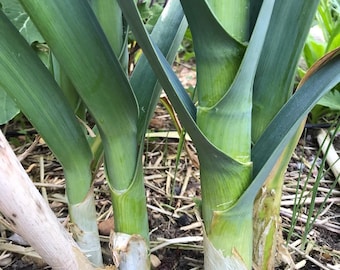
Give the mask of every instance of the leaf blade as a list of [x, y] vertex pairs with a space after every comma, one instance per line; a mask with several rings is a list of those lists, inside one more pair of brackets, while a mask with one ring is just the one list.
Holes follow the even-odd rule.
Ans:
[[296, 67], [315, 12], [312, 12], [317, 9], [318, 0], [307, 1], [300, 1], [288, 0], [286, 1], [275, 1], [273, 14], [268, 32], [263, 49], [254, 83], [253, 101], [252, 126], [252, 141], [255, 143], [274, 116], [291, 95], [293, 90], [292, 88]]
[[[76, 88], [79, 94], [95, 120], [99, 130], [105, 150], [104, 158], [109, 167], [108, 174], [109, 181], [118, 189], [126, 189], [133, 177], [137, 159], [137, 134], [138, 106], [126, 74], [123, 70], [117, 57], [113, 52], [93, 11], [87, 1], [77, 0], [69, 2], [64, 2], [49, 0], [42, 2], [38, 0], [26, 0], [21, 2], [37, 26], [60, 63]], [[73, 45], [81, 42], [81, 47]]]
[[[62, 164], [65, 170], [66, 177], [73, 176], [78, 180], [67, 188], [71, 193], [70, 200], [73, 202], [80, 202], [86, 195], [91, 184], [91, 174], [89, 168], [92, 157], [91, 151], [81, 128], [66, 100], [57, 84], [53, 79], [49, 72], [34, 52], [23, 38], [17, 31], [4, 14], [0, 10], [0, 34], [3, 38], [0, 44], [0, 73], [5, 74], [0, 81], [0, 88], [4, 89], [28, 118], [45, 140], [48, 145]], [[76, 185], [82, 185], [85, 189], [79, 189]]]
[[257, 192], [262, 185], [268, 174], [286, 145], [294, 134], [304, 118], [322, 96], [336, 85], [340, 80], [340, 75], [338, 71], [340, 68], [340, 49], [330, 53], [327, 60], [321, 60], [322, 65], [320, 68], [320, 61], [317, 65], [317, 69], [310, 71], [310, 77], [289, 100], [272, 121], [258, 141], [254, 146], [252, 150], [252, 158], [254, 165], [254, 179], [252, 183], [240, 199], [238, 204], [245, 204], [247, 200], [254, 199]]

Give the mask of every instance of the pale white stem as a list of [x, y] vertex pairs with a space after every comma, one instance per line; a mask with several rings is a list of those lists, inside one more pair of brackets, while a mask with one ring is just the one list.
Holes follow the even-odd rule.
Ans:
[[53, 269], [93, 269], [92, 265], [81, 252], [72, 238], [69, 234], [58, 221], [56, 217], [46, 202], [36, 188], [21, 165], [1, 131], [0, 132], [0, 211], [8, 220], [17, 233], [23, 237], [41, 256]]
[[110, 246], [112, 253], [114, 263], [119, 270], [129, 270], [133, 269], [144, 270], [150, 270], [150, 263], [148, 253], [148, 247], [145, 241], [141, 236], [135, 235], [130, 235], [122, 233], [112, 233], [110, 237]]
[[[224, 256], [221, 250], [217, 250], [210, 241], [206, 235], [204, 235], [204, 253], [205, 257], [204, 262], [204, 269], [209, 270], [248, 270], [247, 266], [244, 263], [241, 258], [235, 250], [234, 254], [231, 256]], [[226, 241], [228, 241], [227, 238]]]
[[91, 188], [86, 197], [81, 203], [73, 205], [69, 205], [69, 212], [71, 213], [72, 221], [75, 225], [72, 229], [73, 236], [76, 240], [81, 250], [95, 265], [99, 266], [103, 265], [102, 259], [102, 255], [97, 224], [96, 222], [95, 201], [94, 202], [93, 188]]
[[[323, 153], [326, 157], [327, 162], [331, 169], [336, 179], [337, 178], [338, 178], [340, 174], [340, 158], [337, 153], [332, 144], [330, 144], [330, 139], [325, 130], [321, 129], [317, 136], [317, 140], [318, 142], [321, 147]], [[340, 185], [340, 179], [339, 177], [338, 182]], [[327, 152], [328, 145], [329, 147], [328, 151]]]

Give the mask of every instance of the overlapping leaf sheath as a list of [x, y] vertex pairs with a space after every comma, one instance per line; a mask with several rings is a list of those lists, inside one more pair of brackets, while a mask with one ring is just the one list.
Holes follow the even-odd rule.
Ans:
[[[244, 134], [249, 137], [247, 145], [240, 146], [243, 149], [249, 148], [243, 154], [236, 154], [237, 158], [233, 159], [221, 151], [226, 150], [218, 145], [218, 148], [209, 142], [192, 121], [196, 114], [191, 111], [191, 106], [186, 97], [182, 92], [175, 78], [173, 78], [161, 55], [157, 53], [157, 48], [155, 48], [157, 55], [155, 59], [150, 41], [141, 34], [144, 30], [138, 23], [132, 24], [133, 13], [129, 13], [128, 9], [133, 10], [132, 3], [122, 1], [121, 6], [139, 42], [143, 48], [146, 55], [154, 66], [155, 73], [159, 74], [159, 77], [172, 102], [178, 111], [187, 128], [195, 142], [198, 149], [201, 161], [204, 160], [201, 164], [201, 177], [206, 179], [205, 184], [202, 181], [203, 194], [203, 200], [207, 200], [206, 209], [203, 205], [203, 214], [206, 221], [206, 227], [210, 234], [214, 240], [218, 239], [218, 249], [222, 239], [220, 232], [227, 227], [239, 228], [242, 232], [246, 232], [251, 234], [251, 230], [245, 229], [250, 226], [244, 221], [245, 227], [241, 228], [240, 224], [240, 220], [230, 218], [230, 215], [225, 210], [231, 208], [240, 194], [244, 190], [251, 180], [250, 147], [250, 117], [246, 118], [251, 113], [251, 108], [245, 106], [245, 113], [240, 117], [244, 119], [244, 130], [249, 130]], [[216, 86], [218, 99], [215, 103], [225, 95], [219, 89], [222, 85], [222, 90], [227, 90], [233, 81], [232, 79], [238, 71], [239, 66], [244, 50], [244, 46], [236, 42], [229, 36], [218, 35], [221, 33], [226, 34], [221, 26], [217, 31], [218, 41], [217, 47], [223, 47], [225, 53], [226, 49], [222, 45], [224, 41], [228, 40], [234, 44], [241, 45], [239, 49], [232, 49], [227, 57], [238, 59], [236, 65], [231, 70], [232, 75], [228, 78], [222, 77], [220, 85]], [[247, 266], [251, 264], [251, 249], [247, 244], [242, 247], [238, 246], [239, 251], [245, 258]], [[247, 96], [248, 102], [251, 97], [251, 89], [252, 81], [248, 79], [245, 83], [245, 87], [240, 95]], [[255, 75], [256, 59], [248, 70], [246, 68], [243, 74], [239, 76], [238, 85], [242, 82], [249, 70]], [[197, 8], [196, 12], [202, 12], [206, 7], [204, 2], [194, 2]], [[251, 225], [251, 209], [248, 208], [246, 217]], [[241, 242], [235, 237], [230, 243], [231, 247]], [[229, 255], [234, 252], [232, 247], [226, 251], [223, 247], [223, 251]], [[235, 187], [234, 192], [226, 192], [227, 188], [233, 186], [233, 182]], [[224, 71], [230, 67], [224, 63], [225, 57], [220, 63], [224, 66]], [[252, 50], [259, 50], [258, 46], [261, 46], [261, 42], [253, 46]], [[226, 178], [238, 179], [228, 183], [226, 189]], [[214, 67], [209, 67], [216, 71], [218, 75], [224, 75]], [[203, 15], [209, 15], [210, 10], [207, 10]], [[186, 2], [189, 6], [193, 7], [193, 3]], [[229, 96], [237, 95], [236, 90]], [[218, 61], [218, 56], [210, 62]], [[223, 56], [223, 53], [220, 52], [215, 55]], [[236, 261], [243, 263], [237, 256]], [[216, 180], [209, 183], [208, 179], [212, 179]], [[211, 227], [218, 228], [218, 230], [212, 230]], [[211, 15], [208, 19], [215, 20]], [[170, 89], [176, 89], [174, 94]], [[224, 99], [221, 103], [228, 102]], [[212, 85], [209, 89], [215, 89]], [[219, 116], [218, 113], [212, 117]], [[264, 35], [261, 36], [263, 41]], [[160, 62], [161, 66], [157, 67]], [[215, 106], [222, 109], [222, 103], [221, 107]], [[191, 24], [195, 25], [195, 21]], [[190, 17], [187, 16], [190, 22]], [[240, 54], [236, 53], [239, 50]], [[214, 222], [217, 221], [218, 225]]]
[[[231, 23], [221, 23], [227, 19], [221, 15], [219, 19], [214, 11], [205, 1], [181, 1], [189, 22], [193, 36], [196, 56], [197, 70], [197, 89], [199, 102], [197, 116], [197, 123], [200, 129], [213, 145], [222, 151], [226, 157], [213, 160], [208, 151], [204, 152], [197, 145], [201, 167], [202, 201], [203, 216], [205, 223], [207, 248], [206, 252], [212, 257], [205, 260], [206, 269], [222, 269], [226, 267], [237, 269], [250, 268], [252, 249], [248, 240], [252, 238], [252, 201], [242, 207], [235, 207], [238, 199], [248, 187], [252, 180], [251, 151], [251, 119], [253, 82], [259, 57], [258, 52], [262, 47], [271, 12], [272, 4], [265, 3], [262, 13], [263, 17], [254, 31], [252, 40], [245, 55], [247, 40], [238, 40], [239, 36], [245, 38], [249, 25], [249, 2], [243, 2], [243, 16], [246, 23], [240, 33], [236, 33]], [[221, 264], [216, 264], [214, 257], [222, 256]], [[227, 3], [226, 9], [233, 7], [232, 3]], [[219, 3], [218, 8], [223, 10], [223, 4]], [[228, 18], [236, 24], [236, 18]], [[240, 9], [240, 3], [236, 3], [237, 9]], [[214, 252], [210, 250], [213, 246]]]

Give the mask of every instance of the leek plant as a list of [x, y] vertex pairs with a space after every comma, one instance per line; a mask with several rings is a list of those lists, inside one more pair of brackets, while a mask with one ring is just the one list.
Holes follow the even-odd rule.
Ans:
[[[99, 239], [95, 215], [94, 200], [91, 187], [92, 177], [90, 167], [92, 156], [91, 151], [84, 134], [71, 109], [58, 86], [40, 60], [27, 45], [26, 41], [19, 35], [14, 27], [1, 12], [0, 19], [2, 40], [0, 45], [1, 53], [0, 57], [1, 61], [0, 67], [1, 75], [1, 88], [7, 90], [9, 94], [44, 138], [63, 166], [67, 183], [67, 191], [70, 213], [78, 213], [72, 216], [72, 222], [78, 226], [78, 232], [84, 232], [75, 235], [80, 246], [87, 255], [91, 256], [94, 263], [101, 264], [101, 256]], [[35, 89], [36, 95], [31, 95], [31, 89]]]
[[[159, 95], [158, 80], [167, 93], [183, 125], [190, 135], [197, 148], [200, 162], [204, 232], [205, 269], [251, 269], [253, 262], [253, 228], [260, 244], [257, 248], [258, 256], [270, 261], [255, 261], [254, 267], [271, 269], [273, 238], [276, 232], [277, 220], [271, 220], [271, 216], [277, 217], [277, 204], [280, 198], [282, 174], [295, 143], [303, 119], [320, 97], [340, 81], [340, 50], [333, 51], [309, 70], [297, 92], [293, 94], [293, 77], [302, 48], [318, 3], [317, 0], [292, 1], [256, 0], [227, 1], [207, 0], [182, 0], [181, 3], [192, 33], [197, 65], [197, 83], [198, 105], [194, 104], [173, 72], [170, 65], [187, 26], [180, 4], [177, 0], [169, 1], [150, 36], [144, 25], [135, 2], [131, 0], [116, 0], [124, 16], [123, 23], [116, 1], [83, 1], [21, 0], [23, 5], [94, 120], [98, 131], [97, 136], [90, 145], [77, 121], [64, 93], [8, 20], [1, 13], [0, 28], [2, 38], [0, 42], [0, 73], [5, 79], [0, 80], [1, 85], [34, 124], [64, 166], [69, 200], [77, 204], [82, 203], [91, 189], [90, 168], [95, 168], [103, 154], [108, 181], [112, 192], [115, 223], [115, 232], [112, 243], [115, 262], [122, 269], [146, 269], [148, 265], [148, 231], [141, 159], [144, 133]], [[80, 151], [67, 145], [68, 135], [56, 134], [59, 129], [75, 129], [74, 144], [84, 149], [86, 160], [82, 168], [89, 174], [85, 185], [69, 178], [78, 162], [73, 151]], [[126, 22], [131, 29], [145, 56], [140, 58], [132, 75], [128, 78], [126, 70]], [[129, 245], [143, 248], [130, 255], [121, 255], [127, 248], [119, 244], [122, 232]], [[253, 205], [259, 190], [265, 191], [258, 196], [263, 206], [256, 209], [255, 222], [253, 222]], [[45, 98], [51, 105], [50, 111], [43, 115]], [[53, 125], [54, 133], [48, 131], [47, 125]], [[111, 24], [118, 27], [114, 35]], [[119, 18], [113, 23], [112, 13]]]
[[[259, 195], [264, 207], [256, 210], [254, 228], [256, 239], [261, 242], [257, 251], [261, 260], [253, 265], [259, 269], [272, 269], [273, 252], [273, 237], [277, 230], [278, 211], [282, 182], [282, 175], [299, 134], [298, 129], [308, 112], [320, 97], [339, 81], [339, 52], [335, 51], [322, 61], [310, 73], [298, 91], [293, 95], [293, 77], [302, 48], [318, 3], [318, 1], [239, 1], [181, 0], [193, 37], [197, 68], [197, 83], [198, 103], [197, 108], [185, 94], [183, 89], [153, 42], [149, 39], [132, 1], [118, 0], [125, 16], [145, 54], [148, 58], [185, 127], [197, 147], [200, 163], [202, 194], [202, 210], [205, 233], [204, 245], [205, 259], [205, 269], [250, 269], [252, 265], [253, 213], [254, 199], [268, 177], [267, 184], [262, 189], [265, 196]], [[273, 215], [277, 220], [270, 220]]]

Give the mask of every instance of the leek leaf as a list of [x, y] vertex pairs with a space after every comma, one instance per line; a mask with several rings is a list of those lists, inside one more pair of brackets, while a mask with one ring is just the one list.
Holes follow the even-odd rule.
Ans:
[[291, 95], [293, 90], [292, 86], [297, 64], [314, 15], [317, 8], [318, 0], [304, 1], [287, 0], [283, 1], [275, 1], [273, 13], [264, 46], [261, 55], [254, 83], [252, 123], [252, 141], [255, 143], [269, 123]]
[[[6, 74], [6, 76], [2, 76], [0, 82], [0, 88], [4, 89], [36, 128], [51, 149], [62, 164], [65, 170], [65, 174], [73, 174], [83, 177], [75, 177], [78, 181], [67, 187], [70, 193], [70, 200], [75, 203], [83, 200], [91, 184], [91, 177], [89, 167], [92, 157], [90, 149], [83, 132], [64, 96], [54, 79], [35, 53], [2, 12], [0, 10], [0, 33], [2, 40], [0, 43], [0, 74]], [[75, 189], [76, 185], [84, 186], [84, 189]]]
[[10, 120], [16, 115], [20, 112], [20, 111], [13, 100], [12, 99], [5, 91], [0, 88], [0, 124], [4, 124], [8, 122]]
[[252, 150], [252, 159], [254, 166], [254, 179], [252, 183], [240, 199], [239, 204], [247, 204], [249, 200], [254, 199], [257, 192], [262, 185], [280, 155], [292, 136], [293, 136], [299, 126], [308, 113], [315, 105], [322, 96], [329, 91], [340, 82], [340, 75], [338, 71], [340, 68], [340, 51], [338, 48], [337, 52], [333, 52], [333, 57], [308, 78], [295, 94], [291, 97], [278, 113], [254, 146]]
[[[139, 138], [143, 138], [148, 123], [154, 112], [154, 109], [159, 98], [161, 87], [154, 72], [148, 62], [144, 54], [143, 54], [138, 61], [136, 66], [131, 76], [130, 81], [138, 102], [140, 113], [138, 123], [138, 130]], [[187, 23], [181, 6], [179, 0], [175, 0], [168, 3], [159, 19], [155, 25], [151, 34], [151, 37], [158, 46], [169, 62], [172, 63], [177, 52], [179, 45], [182, 40], [185, 31], [187, 27]]]
[[[121, 67], [119, 60], [113, 52], [109, 43], [92, 9], [87, 1], [77, 0], [66, 2], [47, 0], [42, 2], [38, 0], [26, 0], [21, 2], [44, 37], [59, 62], [69, 77], [93, 117], [98, 127], [105, 151], [104, 158], [109, 170], [107, 170], [109, 181], [118, 189], [126, 189], [132, 180], [134, 171], [136, 167], [137, 149], [136, 139], [138, 114], [138, 106], [125, 72]], [[83, 46], [74, 46], [79, 43]]]

